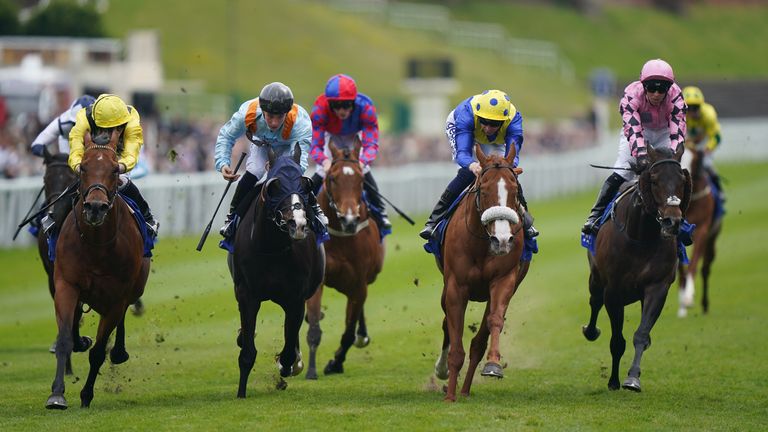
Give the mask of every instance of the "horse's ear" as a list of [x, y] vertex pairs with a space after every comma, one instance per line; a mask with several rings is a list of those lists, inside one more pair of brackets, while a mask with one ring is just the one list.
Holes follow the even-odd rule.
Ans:
[[510, 165], [512, 165], [516, 156], [516, 147], [514, 143], [514, 142], [510, 145], [510, 148], [509, 152], [505, 158], [506, 162]]
[[650, 174], [649, 170], [645, 170], [639, 177], [638, 182], [638, 188], [640, 192], [644, 209], [647, 214], [655, 214], [655, 201], [652, 192], [651, 187]]
[[280, 183], [278, 178], [273, 178], [268, 180], [263, 187], [262, 192], [262, 198], [265, 199], [279, 192]]
[[691, 199], [692, 189], [692, 183], [690, 174], [687, 169], [682, 169], [685, 179], [683, 196], [680, 207], [684, 218]]
[[296, 142], [294, 147], [293, 154], [292, 156], [294, 161], [298, 164], [300, 164], [302, 151], [300, 146], [298, 142]]
[[274, 151], [270, 145], [268, 148], [268, 163], [270, 167], [274, 166], [276, 155]]
[[352, 154], [354, 159], [358, 159], [360, 154], [360, 151], [362, 147], [362, 143], [358, 135], [355, 135], [353, 141], [353, 150]]
[[49, 150], [48, 151], [47, 145], [43, 145], [43, 151], [44, 163], [47, 164], [51, 161], [53, 157]]
[[654, 147], [650, 145], [647, 145], [646, 147], [650, 161], [654, 162], [657, 161], [658, 153]]
[[329, 140], [328, 145], [331, 153], [331, 157], [333, 161], [334, 160], [342, 159], [341, 155], [341, 151], [337, 145], [336, 144], [336, 138], [332, 136]]
[[685, 150], [685, 147], [683, 142], [682, 142], [677, 145], [677, 147], [675, 151], [675, 158], [678, 162], [681, 161], [682, 156]]
[[117, 143], [118, 143], [120, 135], [119, 127], [114, 127], [116, 128], [113, 128], [110, 134], [110, 138], [109, 143], [112, 146], [117, 147]]
[[484, 153], [479, 143], [475, 143], [475, 151], [477, 159], [481, 166], [485, 166], [487, 162], [487, 157]]

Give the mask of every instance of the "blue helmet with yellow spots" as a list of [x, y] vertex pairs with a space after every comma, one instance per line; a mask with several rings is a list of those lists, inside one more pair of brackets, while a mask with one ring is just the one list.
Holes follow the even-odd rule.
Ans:
[[474, 116], [492, 120], [501, 121], [505, 121], [514, 117], [516, 113], [516, 109], [510, 100], [509, 96], [503, 91], [493, 89], [484, 91], [480, 94], [473, 96], [470, 102]]

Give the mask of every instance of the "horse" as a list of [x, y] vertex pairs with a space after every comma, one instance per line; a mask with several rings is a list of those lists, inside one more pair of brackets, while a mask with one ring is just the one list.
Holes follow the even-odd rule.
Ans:
[[[360, 349], [370, 343], [364, 316], [364, 306], [369, 284], [373, 283], [383, 267], [384, 245], [380, 240], [378, 226], [372, 219], [362, 195], [364, 178], [358, 157], [361, 146], [360, 140], [356, 138], [352, 149], [337, 147], [332, 139], [329, 143], [332, 159], [332, 165], [324, 181], [323, 193], [318, 197], [318, 202], [329, 219], [328, 228], [331, 238], [325, 245], [326, 259], [324, 284], [332, 287], [347, 297], [345, 328], [339, 347], [324, 369], [325, 374], [343, 373], [343, 365], [348, 351], [353, 344]], [[322, 315], [321, 304], [323, 289], [322, 285], [307, 303], [307, 321], [309, 325], [307, 340], [310, 351], [309, 363], [306, 375], [306, 379], [317, 379], [316, 356], [322, 333], [319, 323]]]
[[442, 352], [435, 365], [435, 373], [439, 379], [449, 378], [444, 401], [455, 402], [458, 375], [464, 363], [465, 353], [462, 340], [465, 314], [468, 301], [487, 302], [480, 328], [471, 342], [468, 368], [461, 391], [462, 396], [468, 396], [476, 369], [490, 341], [490, 346], [481, 375], [503, 379], [500, 349], [500, 336], [509, 302], [527, 273], [530, 262], [521, 262], [524, 232], [518, 197], [518, 174], [523, 171], [513, 167], [515, 152], [514, 145], [506, 157], [484, 154], [480, 145], [476, 144], [475, 151], [481, 170], [471, 188], [458, 205], [448, 224], [442, 246], [443, 263], [436, 263], [443, 276], [444, 286], [440, 303], [445, 314], [442, 326], [443, 334]]
[[317, 244], [315, 234], [308, 228], [307, 197], [311, 190], [311, 180], [302, 176], [300, 147], [296, 143], [292, 156], [277, 157], [270, 147], [268, 161], [269, 171], [257, 198], [253, 200], [241, 222], [234, 239], [234, 253], [227, 256], [235, 287], [235, 293], [240, 314], [241, 332], [237, 342], [240, 346], [239, 363], [240, 376], [237, 398], [245, 398], [248, 377], [255, 362], [257, 352], [254, 341], [256, 320], [262, 302], [270, 300], [279, 305], [284, 311], [284, 347], [277, 357], [277, 365], [281, 378], [277, 389], [285, 389], [287, 385], [282, 378], [299, 374], [303, 368], [299, 346], [299, 332], [305, 310], [305, 301], [315, 293], [322, 282], [325, 267], [323, 246]]
[[88, 347], [87, 339], [78, 337], [76, 312], [81, 302], [100, 314], [100, 319], [95, 343], [89, 353], [90, 368], [86, 382], [80, 393], [81, 407], [89, 407], [94, 395], [94, 385], [100, 368], [105, 360], [108, 340], [113, 330], [117, 329], [114, 345], [110, 352], [110, 360], [114, 365], [128, 361], [129, 356], [125, 348], [125, 334], [124, 321], [127, 308], [143, 294], [150, 267], [150, 259], [143, 257], [143, 239], [131, 210], [124, 200], [118, 196], [119, 172], [117, 143], [119, 134], [113, 129], [108, 142], [92, 142], [90, 134], [86, 134], [84, 151], [79, 174], [78, 200], [61, 227], [56, 249], [57, 255], [54, 265], [55, 307], [59, 331], [56, 349], [57, 366], [51, 394], [45, 406], [50, 409], [67, 409], [67, 403], [64, 394], [64, 367], [66, 359], [73, 351], [85, 351]]
[[651, 346], [650, 332], [661, 313], [670, 287], [675, 278], [677, 263], [677, 236], [691, 197], [690, 175], [679, 163], [685, 147], [681, 143], [674, 152], [670, 148], [656, 149], [648, 146], [649, 167], [639, 174], [638, 182], [623, 186], [621, 195], [614, 204], [611, 216], [601, 227], [597, 235], [594, 256], [587, 252], [590, 268], [589, 285], [591, 314], [587, 325], [582, 327], [582, 332], [588, 341], [595, 341], [601, 333], [596, 323], [599, 312], [604, 305], [610, 319], [612, 334], [610, 341], [612, 365], [608, 386], [611, 390], [619, 390], [618, 370], [626, 345], [622, 332], [624, 321], [624, 306], [641, 301], [641, 321], [633, 337], [635, 355], [627, 377], [621, 387], [640, 393], [640, 364], [643, 353]]
[[696, 225], [693, 237], [693, 251], [687, 267], [681, 263], [679, 267], [679, 302], [678, 317], [687, 317], [687, 309], [693, 305], [693, 301], [695, 289], [695, 280], [698, 268], [699, 260], [701, 260], [701, 272], [703, 285], [701, 302], [704, 314], [708, 312], [709, 306], [709, 289], [708, 281], [712, 262], [715, 258], [715, 244], [721, 230], [722, 220], [715, 213], [715, 197], [709, 182], [708, 176], [702, 164], [704, 155], [704, 149], [694, 149], [690, 170], [692, 185], [692, 195], [687, 214], [688, 221]]

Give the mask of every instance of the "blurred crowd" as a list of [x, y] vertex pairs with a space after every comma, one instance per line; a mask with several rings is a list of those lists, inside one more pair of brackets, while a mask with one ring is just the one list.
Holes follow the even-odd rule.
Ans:
[[[163, 119], [158, 117], [142, 116], [145, 144], [142, 155], [150, 171], [154, 173], [180, 173], [210, 171], [214, 169], [213, 151], [217, 135], [223, 121], [204, 118], [193, 120], [179, 118]], [[26, 114], [11, 118], [0, 112], [0, 172], [3, 178], [41, 175], [43, 171], [42, 160], [30, 153], [30, 144], [45, 125], [40, 123], [34, 116]], [[586, 147], [594, 145], [595, 137], [594, 123], [588, 118], [581, 120], [564, 120], [554, 123], [533, 119], [526, 119], [523, 151], [526, 156]], [[444, 135], [425, 137], [406, 133], [397, 135], [381, 133], [379, 145], [379, 154], [375, 162], [376, 166], [396, 166], [416, 162], [442, 162], [451, 160], [451, 150]]]

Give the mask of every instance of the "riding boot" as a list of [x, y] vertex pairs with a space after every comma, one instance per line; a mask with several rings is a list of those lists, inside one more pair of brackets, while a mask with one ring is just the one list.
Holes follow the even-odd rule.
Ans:
[[586, 222], [582, 228], [582, 232], [586, 234], [592, 234], [596, 235], [598, 230], [598, 223], [605, 209], [617, 193], [620, 187], [626, 180], [618, 174], [614, 173], [606, 179], [600, 191], [597, 199]]
[[321, 208], [314, 193], [310, 193], [308, 197], [310, 206], [317, 220], [321, 222], [326, 228], [328, 224], [328, 219]]
[[323, 178], [319, 173], [315, 172], [311, 177], [313, 193], [316, 195], [318, 194], [322, 186], [323, 182]]
[[530, 238], [534, 238], [541, 233], [533, 226], [534, 219], [528, 210], [527, 202], [523, 194], [523, 190], [521, 184], [518, 183], [518, 200], [521, 205], [523, 212], [523, 227], [525, 231], [525, 237]]
[[451, 205], [459, 194], [453, 192], [453, 190], [449, 187], [442, 194], [438, 202], [433, 209], [426, 223], [424, 228], [420, 231], [419, 236], [426, 240], [430, 239], [437, 223], [444, 216], [445, 216]]
[[388, 217], [386, 209], [381, 199], [377, 184], [374, 179], [370, 171], [364, 175], [364, 190], [366, 191], [368, 200], [370, 204], [378, 209], [381, 218], [382, 230], [391, 230], [392, 226], [391, 222]]
[[231, 237], [234, 233], [234, 226], [233, 222], [237, 207], [243, 199], [254, 187], [258, 179], [256, 176], [247, 171], [242, 176], [238, 183], [234, 194], [230, 204], [229, 213], [227, 214], [225, 224], [221, 227], [219, 231], [222, 236], [226, 238]]
[[141, 213], [144, 218], [149, 236], [153, 238], [157, 236], [159, 228], [159, 223], [154, 218], [148, 204], [141, 194], [139, 190], [129, 178], [125, 185], [121, 187], [121, 192], [137, 204]]

